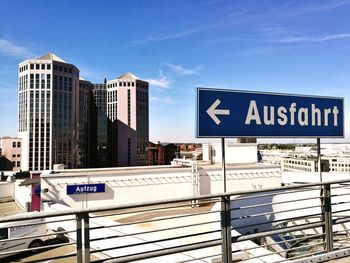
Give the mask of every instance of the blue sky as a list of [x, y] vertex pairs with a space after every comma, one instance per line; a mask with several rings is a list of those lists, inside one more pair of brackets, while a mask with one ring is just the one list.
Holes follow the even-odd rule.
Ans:
[[213, 0], [191, 1], [140, 1], [35, 1], [1, 0], [0, 9], [0, 136], [17, 136], [17, 64], [25, 59], [37, 57], [50, 51], [81, 69], [81, 77], [96, 83], [101, 82], [105, 78], [112, 79], [128, 71], [150, 82], [150, 139], [154, 141], [194, 142], [195, 110], [195, 87], [209, 87], [333, 96], [345, 97], [345, 111], [346, 135], [350, 124], [347, 120], [348, 104], [350, 97], [350, 1], [297, 1], [229, 1]]

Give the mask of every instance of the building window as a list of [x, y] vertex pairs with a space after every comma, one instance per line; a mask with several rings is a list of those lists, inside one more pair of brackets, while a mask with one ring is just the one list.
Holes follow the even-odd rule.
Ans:
[[17, 147], [20, 148], [21, 146], [21, 142], [17, 142]]
[[30, 69], [34, 69], [34, 64], [30, 64]]
[[16, 154], [12, 154], [12, 158], [15, 158], [16, 156]]
[[41, 69], [44, 70], [45, 68], [45, 64], [41, 64]]
[[72, 73], [72, 68], [69, 68], [69, 73]]
[[16, 142], [13, 142], [13, 148], [16, 148]]
[[8, 228], [6, 227], [4, 228], [0, 228], [0, 240], [8, 239]]
[[40, 69], [40, 64], [36, 64], [36, 69]]
[[130, 89], [128, 89], [127, 94], [127, 109], [128, 113], [127, 111], [128, 115], [127, 115], [128, 117], [128, 126], [131, 126], [131, 98]]
[[47, 66], [48, 71], [49, 70], [51, 69], [51, 65], [49, 63]]

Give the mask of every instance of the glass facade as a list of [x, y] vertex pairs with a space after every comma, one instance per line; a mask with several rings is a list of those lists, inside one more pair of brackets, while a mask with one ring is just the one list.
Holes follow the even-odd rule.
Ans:
[[[25, 64], [19, 66], [18, 99], [19, 106], [18, 108], [19, 134], [24, 140], [25, 145], [23, 146], [27, 153], [24, 155], [27, 159], [21, 162], [26, 164], [22, 169], [31, 171], [38, 170], [45, 170], [52, 169], [54, 163], [64, 163], [68, 168], [72, 167], [71, 153], [72, 151], [72, 137], [73, 131], [72, 120], [73, 110], [74, 84], [79, 74], [78, 70], [70, 65], [59, 61], [38, 58], [37, 60], [32, 60]], [[63, 65], [74, 69], [72, 74], [58, 72], [54, 69], [56, 64]]]
[[[107, 109], [107, 92], [106, 83], [102, 84], [93, 84], [94, 88], [93, 89], [94, 101], [96, 106], [97, 128], [97, 167], [108, 167], [108, 155], [107, 157], [108, 149], [108, 136], [107, 132], [108, 132]], [[115, 112], [116, 115], [116, 109]]]

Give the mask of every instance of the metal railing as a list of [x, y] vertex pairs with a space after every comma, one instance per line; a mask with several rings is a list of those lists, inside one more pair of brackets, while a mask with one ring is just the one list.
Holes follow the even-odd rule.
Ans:
[[[135, 262], [139, 261], [156, 262], [226, 262], [252, 260], [259, 262], [313, 262], [321, 262], [337, 257], [348, 256], [350, 249], [350, 180], [298, 185], [254, 191], [239, 191], [226, 194], [210, 195], [105, 207], [40, 213], [30, 213], [0, 218], [0, 256], [16, 253], [12, 258], [21, 259], [26, 262], [35, 262], [65, 259], [78, 262]], [[35, 227], [43, 224], [51, 230], [49, 232], [12, 237], [11, 231], [30, 226]], [[30, 246], [30, 241], [40, 239], [42, 247]], [[1, 236], [4, 228], [8, 228], [8, 236]], [[45, 219], [39, 222], [34, 219]], [[34, 250], [34, 254], [27, 253]], [[16, 252], [26, 252], [21, 254]]]

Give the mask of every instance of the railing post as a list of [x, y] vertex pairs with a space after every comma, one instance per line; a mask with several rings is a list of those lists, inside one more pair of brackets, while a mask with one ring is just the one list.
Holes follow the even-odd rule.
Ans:
[[89, 215], [88, 213], [84, 213], [82, 219], [83, 217], [84, 223], [84, 247], [85, 263], [90, 263], [90, 234], [89, 219]]
[[221, 197], [221, 219], [222, 247], [222, 262], [225, 263], [232, 263], [232, 249], [231, 228], [231, 221], [230, 200], [230, 196], [223, 196], [225, 197]]
[[76, 214], [76, 239], [77, 259], [77, 263], [82, 263], [83, 261], [83, 257], [82, 240], [82, 219], [80, 214]]
[[324, 213], [325, 227], [325, 231], [326, 251], [328, 252], [332, 252], [333, 250], [333, 233], [332, 224], [331, 197], [331, 193], [330, 184], [325, 184], [324, 187], [324, 199], [323, 197], [324, 203], [323, 202], [324, 210], [323, 208]]

